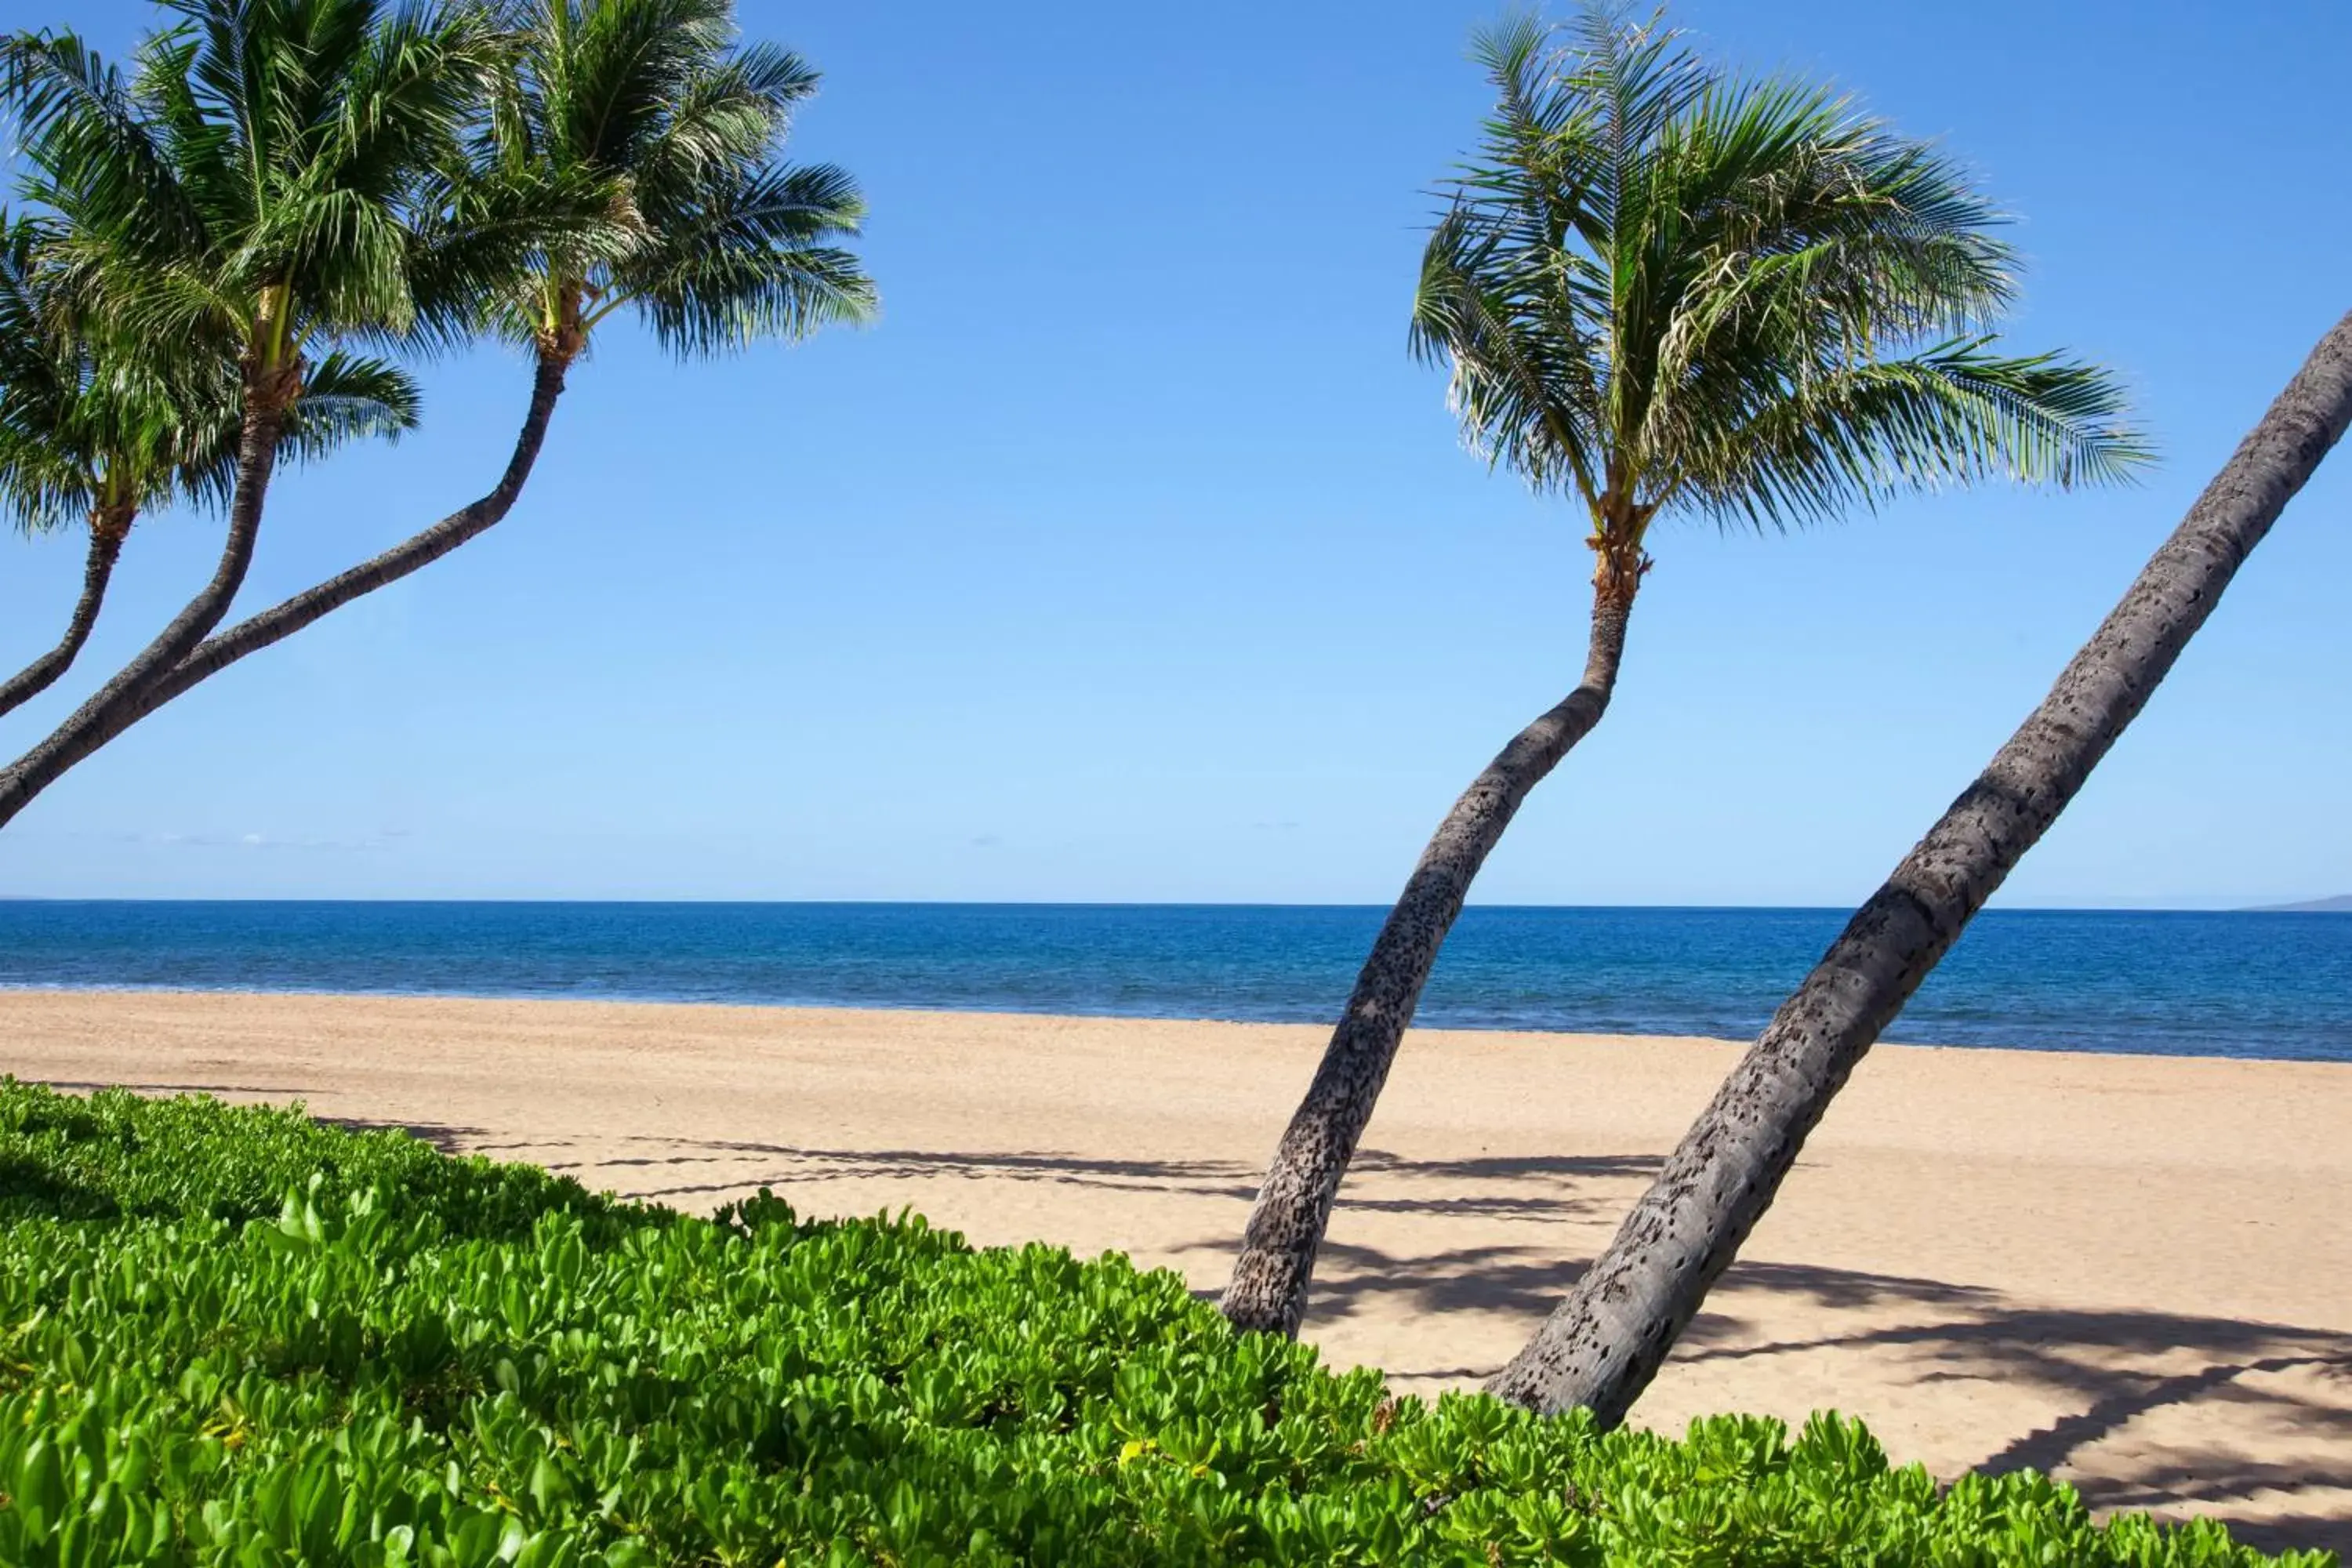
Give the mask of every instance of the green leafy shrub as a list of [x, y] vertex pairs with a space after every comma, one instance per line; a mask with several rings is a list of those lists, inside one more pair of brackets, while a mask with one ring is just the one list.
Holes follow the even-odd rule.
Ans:
[[139, 1563], [463, 1568], [688, 1565], [1383, 1563], [2098, 1565], [2185, 1568], [2264, 1562], [2210, 1523], [2168, 1530], [2134, 1517], [2095, 1527], [2073, 1490], [2032, 1474], [1966, 1479], [1942, 1493], [1919, 1468], [1895, 1469], [1860, 1426], [1819, 1415], [1793, 1440], [1778, 1422], [1727, 1417], [1696, 1423], [1683, 1440], [1537, 1418], [1484, 1398], [1390, 1399], [1374, 1373], [1329, 1374], [1304, 1346], [1234, 1335], [1173, 1276], [1039, 1247], [980, 1252], [914, 1218], [807, 1225], [767, 1195], [705, 1220], [619, 1204], [535, 1170], [447, 1159], [400, 1133], [347, 1133], [283, 1112], [108, 1094], [85, 1101], [6, 1082], [0, 1109], [0, 1563], [39, 1568]]

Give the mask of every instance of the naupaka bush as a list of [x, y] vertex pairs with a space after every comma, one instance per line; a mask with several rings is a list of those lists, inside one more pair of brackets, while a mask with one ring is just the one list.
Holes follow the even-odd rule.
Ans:
[[290, 1112], [102, 1093], [87, 1100], [5, 1083], [0, 1105], [0, 1563], [42, 1568], [129, 1563], [565, 1568], [701, 1564], [1576, 1563], [2223, 1565], [2265, 1562], [2210, 1522], [2169, 1530], [2133, 1517], [2095, 1527], [2072, 1489], [2033, 1475], [1966, 1479], [1942, 1491], [1918, 1468], [1895, 1469], [1861, 1426], [1819, 1415], [1793, 1439], [1778, 1422], [1728, 1416], [1696, 1423], [1683, 1440], [1538, 1417], [1484, 1397], [1390, 1398], [1375, 1373], [1329, 1373], [1303, 1345], [1234, 1333], [1173, 1276], [1043, 1247], [980, 1251], [914, 1217], [808, 1224], [766, 1195], [705, 1220], [607, 1200], [534, 1169], [447, 1158], [404, 1133], [326, 1128]]

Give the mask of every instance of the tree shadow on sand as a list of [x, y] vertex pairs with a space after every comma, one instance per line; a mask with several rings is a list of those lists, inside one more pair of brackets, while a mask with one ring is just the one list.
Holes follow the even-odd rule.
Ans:
[[[549, 1161], [549, 1168], [570, 1172], [640, 1167], [700, 1168], [714, 1179], [632, 1190], [635, 1196], [657, 1202], [766, 1185], [783, 1190], [793, 1184], [847, 1180], [909, 1180], [948, 1177], [997, 1181], [1006, 1180], [1223, 1198], [1245, 1203], [1255, 1196], [1259, 1170], [1239, 1162], [1218, 1160], [1111, 1159], [1040, 1151], [963, 1152], [898, 1149], [841, 1150], [736, 1141], [644, 1138], [661, 1152], [604, 1158], [591, 1163]], [[1646, 1176], [1658, 1163], [1653, 1156], [1545, 1156], [1412, 1162], [1380, 1151], [1366, 1150], [1355, 1163], [1359, 1173], [1431, 1181], [1436, 1189], [1427, 1196], [1349, 1195], [1349, 1207], [1368, 1212], [1549, 1221], [1573, 1216], [1589, 1203], [1564, 1184], [1587, 1178]], [[1537, 1180], [1560, 1188], [1527, 1194], [1459, 1194], [1461, 1183]], [[519, 1151], [547, 1145], [499, 1146]]]
[[479, 1140], [487, 1134], [482, 1128], [446, 1123], [313, 1116], [312, 1121], [351, 1132], [398, 1131], [433, 1145], [445, 1155], [463, 1156], [479, 1152]]
[[[2245, 1542], [2268, 1552], [2317, 1548], [2352, 1554], [2352, 1333], [2260, 1321], [2162, 1312], [2021, 1305], [1980, 1286], [1775, 1261], [1736, 1264], [1674, 1353], [1675, 1366], [1817, 1355], [1901, 1355], [1906, 1381], [1923, 1403], [1968, 1398], [1970, 1384], [2033, 1388], [2058, 1415], [2045, 1426], [2009, 1435], [1972, 1467], [1991, 1474], [2030, 1468], [2063, 1475], [2095, 1510], [2215, 1516]], [[1417, 1314], [1475, 1310], [1510, 1314], [1532, 1327], [1574, 1283], [1586, 1265], [1525, 1246], [1471, 1247], [1401, 1258], [1364, 1245], [1327, 1241], [1307, 1329], [1380, 1305]], [[1743, 1311], [1786, 1321], [1790, 1302], [1834, 1324], [1841, 1314], [1868, 1312], [1876, 1321], [1801, 1339], [1760, 1339]], [[1470, 1384], [1492, 1373], [1493, 1366], [1395, 1367], [1391, 1375]], [[2273, 1458], [2257, 1458], [2214, 1438], [2216, 1428], [2261, 1432]], [[1835, 1405], [1839, 1389], [1824, 1380], [1818, 1404]], [[2196, 1432], [2192, 1441], [2165, 1441], [2167, 1431]]]
[[[1866, 1329], [1805, 1341], [1751, 1343], [1702, 1320], [1675, 1358], [1685, 1363], [1800, 1354], [1821, 1350], [1901, 1349], [1919, 1361], [1918, 1384], [1994, 1382], [2048, 1389], [2067, 1412], [2042, 1427], [2015, 1435], [1976, 1467], [1991, 1474], [2028, 1468], [2068, 1474], [2095, 1509], [2231, 1514], [2231, 1509], [2266, 1492], [2309, 1496], [2322, 1506], [2314, 1512], [2234, 1524], [2240, 1538], [2272, 1551], [2298, 1547], [2352, 1551], [2352, 1333], [2252, 1321], [2149, 1311], [2010, 1305], [1994, 1295], [1918, 1281], [1917, 1300], [1961, 1307], [1953, 1318]], [[2302, 1453], [2267, 1461], [2210, 1443], [2163, 1443], [2160, 1428], [2193, 1410], [2200, 1430], [2223, 1425], [2294, 1434]], [[1769, 1264], [1737, 1269], [1726, 1281], [1730, 1288], [1795, 1288], [1833, 1300], [1851, 1288], [1837, 1271]], [[2102, 1447], [2144, 1421], [2158, 1428], [2137, 1443]]]

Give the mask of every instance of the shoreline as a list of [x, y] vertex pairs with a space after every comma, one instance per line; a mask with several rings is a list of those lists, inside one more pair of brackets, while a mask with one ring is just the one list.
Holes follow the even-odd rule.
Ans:
[[[501, 1005], [540, 1004], [715, 1009], [782, 1013], [861, 1013], [998, 1019], [1081, 1020], [1098, 1023], [1191, 1024], [1235, 1028], [1331, 1029], [1331, 1021], [1315, 1018], [1231, 1017], [1191, 1012], [1048, 1010], [1024, 1007], [803, 1000], [778, 1001], [688, 997], [619, 991], [605, 993], [279, 986], [30, 983], [0, 981], [0, 995], [127, 997], [153, 996], [473, 1002]], [[2137, 1051], [2058, 1045], [1998, 1045], [1881, 1038], [1871, 1054], [1889, 1049], [2041, 1057], [2080, 1057], [2151, 1062], [2231, 1062], [2352, 1068], [2352, 1057], [2213, 1051]], [[1560, 1039], [1685, 1040], [1747, 1049], [1753, 1038], [1724, 1036], [1664, 1034], [1633, 1030], [1542, 1028], [1513, 1025], [1444, 1024], [1427, 1026], [1415, 1022], [1411, 1033]]]
[[[593, 999], [713, 1005], [904, 1008], [1330, 1026], [1341, 1014], [1382, 913], [1372, 906], [316, 902], [266, 900], [0, 905], [0, 981], [24, 985], [140, 986], [320, 994], [467, 994], [490, 999]], [[1887, 1030], [1892, 1041], [1941, 1046], [2299, 1060], [2352, 1059], [2352, 923], [2240, 912], [1988, 911]], [[1832, 910], [1475, 906], [1465, 910], [1416, 1014], [1423, 1027], [1756, 1038], [1849, 917]]]
[[[1921, 1461], [1941, 1478], [1976, 1468], [2053, 1469], [2100, 1507], [2216, 1514], [2263, 1544], [2352, 1547], [2352, 1064], [1887, 1044], [1874, 1049], [1813, 1138], [1779, 1200], [1634, 1416], [1673, 1429], [1698, 1414], [1741, 1409], [1791, 1420], [1827, 1406], [1864, 1416], [1897, 1462]], [[732, 1004], [25, 988], [0, 991], [0, 1068], [29, 1080], [306, 1104], [323, 1118], [412, 1128], [451, 1151], [543, 1164], [600, 1187], [700, 1213], [767, 1184], [805, 1215], [864, 1215], [908, 1205], [983, 1246], [1041, 1240], [1179, 1269], [1197, 1291], [1217, 1289], [1265, 1158], [1322, 1048], [1326, 1026], [894, 1009], [787, 1008]], [[1608, 1236], [1744, 1045], [1685, 1037], [1414, 1029], [1339, 1201], [1306, 1335], [1336, 1364], [1377, 1364], [1403, 1393], [1471, 1386], [1518, 1346]]]

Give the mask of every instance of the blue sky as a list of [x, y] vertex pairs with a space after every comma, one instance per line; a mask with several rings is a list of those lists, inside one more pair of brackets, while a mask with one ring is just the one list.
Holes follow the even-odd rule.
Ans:
[[[530, 494], [493, 534], [178, 701], [77, 770], [0, 836], [0, 894], [105, 896], [728, 897], [1385, 902], [1453, 795], [1505, 738], [1568, 689], [1581, 664], [1589, 569], [1576, 517], [1462, 453], [1435, 375], [1406, 358], [1402, 322], [1432, 186], [1472, 137], [1486, 95], [1462, 45], [1489, 4], [782, 5], [746, 0], [746, 30], [800, 47], [827, 73], [795, 153], [847, 163], [866, 184], [885, 318], [874, 329], [683, 369], [618, 331], [576, 374]], [[1941, 137], [2014, 212], [2030, 268], [2014, 342], [2095, 353], [2127, 376], [2166, 462], [2138, 490], [2073, 496], [2000, 490], [1929, 498], [1793, 538], [1664, 533], [1609, 720], [1531, 801], [1478, 885], [1488, 902], [1851, 904], [1867, 892], [2020, 720], [2351, 294], [2340, 90], [2352, 14], [2336, 0], [2167, 4], [1983, 0], [1964, 9], [1829, 0], [1687, 0], [1672, 13], [1721, 56], [1831, 78], [1911, 132]], [[2162, 691], [2003, 895], [2017, 903], [2245, 903], [2350, 891], [2352, 454], [2295, 502]], [[528, 388], [520, 363], [488, 352], [433, 369], [424, 432], [299, 474], [277, 488], [246, 603], [257, 606], [357, 560], [480, 491], [498, 471]], [[13, 754], [165, 620], [208, 572], [219, 524], [180, 515], [143, 522], [77, 678], [5, 722]], [[79, 574], [78, 542], [0, 541], [0, 658], [13, 667], [55, 637]], [[71, 22], [119, 50], [152, 16], [132, 0], [5, 0], [7, 23]]]

